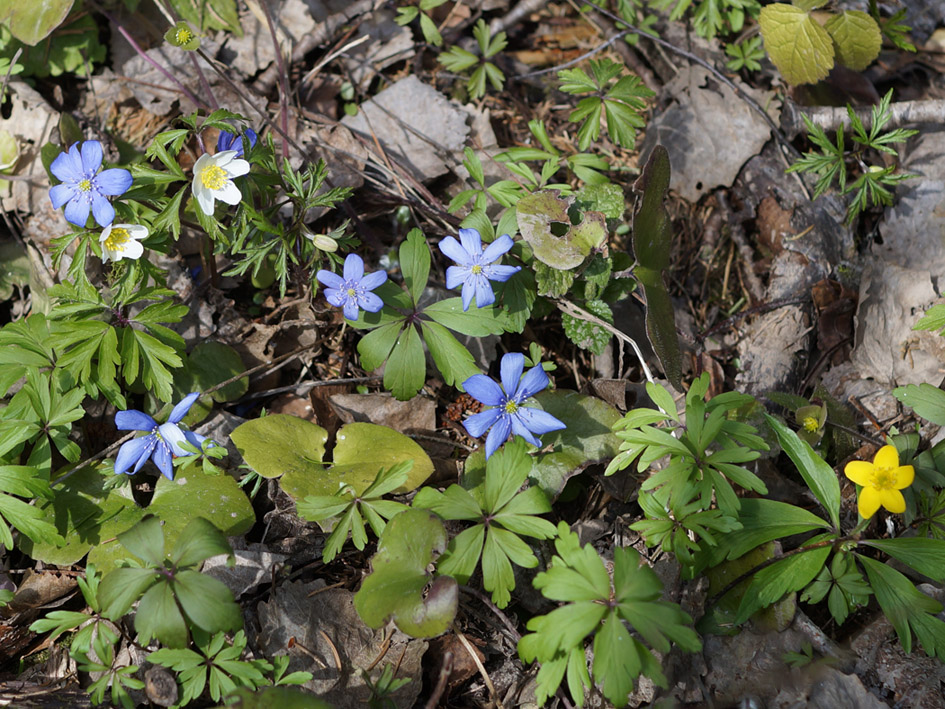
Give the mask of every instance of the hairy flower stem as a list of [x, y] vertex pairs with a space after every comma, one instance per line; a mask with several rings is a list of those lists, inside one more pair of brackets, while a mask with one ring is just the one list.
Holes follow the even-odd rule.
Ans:
[[146, 53], [118, 20], [103, 8], [94, 0], [89, 1], [107, 20], [113, 24], [132, 47], [142, 58], [169, 80], [175, 84], [184, 95], [199, 107], [209, 108], [206, 102], [200, 99], [188, 89], [175, 77], [163, 67], [155, 61]]

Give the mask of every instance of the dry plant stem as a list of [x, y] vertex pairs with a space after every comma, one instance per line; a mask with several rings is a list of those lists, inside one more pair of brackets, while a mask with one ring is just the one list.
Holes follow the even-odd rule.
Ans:
[[548, 4], [546, 0], [520, 0], [514, 8], [504, 16], [494, 19], [490, 24], [489, 29], [491, 34], [494, 35], [511, 27], [531, 13], [543, 9]]
[[627, 24], [627, 22], [607, 9], [589, 0], [582, 0], [587, 4], [619, 24], [626, 25], [625, 31], [638, 35], [663, 47], [701, 66], [710, 72], [716, 79], [730, 88], [744, 101], [764, 119], [771, 129], [777, 140], [794, 156], [799, 158], [800, 154], [794, 147], [778, 125], [758, 103], [740, 87], [732, 81], [714, 66], [696, 55], [676, 46], [661, 38]]
[[558, 299], [555, 301], [559, 310], [573, 317], [590, 322], [604, 328], [620, 340], [629, 344], [634, 351], [637, 357], [646, 378], [651, 383], [655, 383], [654, 379], [647, 365], [640, 349], [634, 340], [627, 335], [610, 324], [591, 313], [570, 302], [565, 300]]
[[474, 663], [483, 679], [494, 705], [500, 709], [504, 709], [503, 705], [487, 672], [471, 644], [461, 631], [454, 625], [453, 630], [459, 640], [464, 647]]
[[[265, 14], [267, 23], [274, 49], [280, 89], [279, 93], [280, 113], [280, 121], [283, 133], [288, 135], [288, 75], [281, 48], [279, 44], [271, 12], [269, 7], [268, 0], [260, 0], [259, 4]], [[283, 160], [288, 159], [288, 144], [282, 140], [281, 149]]]
[[[242, 397], [240, 401], [249, 401], [288, 392], [296, 392], [300, 396], [317, 387], [337, 385], [349, 385], [366, 384], [380, 382], [383, 377], [379, 375], [354, 378], [340, 378], [327, 380], [313, 381], [279, 387], [261, 392], [256, 392]], [[243, 378], [245, 375], [240, 374], [238, 378]]]
[[[802, 116], [806, 115], [813, 124], [827, 132], [833, 132], [842, 128], [847, 130], [852, 126], [846, 107], [800, 107], [791, 100], [784, 103], [781, 122], [785, 134], [792, 139], [798, 135], [807, 131]], [[893, 129], [906, 125], [927, 124], [941, 125], [945, 116], [945, 99], [920, 101], [904, 101], [890, 104], [890, 119], [884, 128]], [[868, 131], [872, 126], [872, 107], [854, 108], [854, 112]]]
[[508, 630], [517, 643], [521, 639], [521, 635], [506, 614], [492, 602], [489, 596], [475, 588], [465, 585], [460, 585], [459, 588], [461, 592], [477, 599], [491, 611], [502, 623]]
[[208, 104], [204, 101], [200, 99], [184, 86], [180, 81], [154, 60], [147, 54], [127, 31], [121, 23], [103, 8], [94, 0], [89, 0], [93, 7], [118, 29], [119, 32], [132, 47], [136, 53], [169, 80], [177, 86], [180, 91], [198, 107], [209, 108]]
[[452, 652], [448, 651], [443, 655], [441, 668], [438, 676], [437, 683], [425, 706], [425, 709], [435, 709], [439, 706], [439, 702], [445, 691], [450, 676], [452, 672], [454, 656]]
[[[349, 23], [356, 17], [372, 10], [375, 4], [375, 0], [357, 0], [342, 11], [330, 16], [310, 33], [302, 37], [293, 49], [289, 63], [295, 63], [301, 61], [307, 53], [330, 40], [337, 30]], [[261, 96], [267, 96], [279, 78], [280, 72], [279, 66], [274, 63], [267, 68], [252, 85], [253, 90]]]

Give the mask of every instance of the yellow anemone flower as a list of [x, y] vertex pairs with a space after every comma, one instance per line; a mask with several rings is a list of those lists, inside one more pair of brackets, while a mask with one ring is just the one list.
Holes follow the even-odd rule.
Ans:
[[900, 466], [898, 452], [894, 446], [886, 445], [879, 449], [871, 463], [866, 461], [852, 461], [845, 466], [844, 473], [851, 480], [862, 487], [858, 500], [859, 514], [865, 519], [872, 517], [881, 506], [893, 513], [903, 513], [906, 508], [905, 500], [900, 490], [905, 489], [913, 483], [915, 475], [913, 465]]

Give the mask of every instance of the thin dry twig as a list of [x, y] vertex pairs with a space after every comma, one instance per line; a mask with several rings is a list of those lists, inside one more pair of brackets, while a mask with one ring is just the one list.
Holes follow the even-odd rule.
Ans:
[[442, 663], [438, 677], [437, 683], [433, 691], [425, 705], [425, 709], [434, 709], [439, 706], [439, 702], [445, 691], [448, 681], [453, 669], [454, 657], [452, 651], [447, 651], [442, 658]]
[[454, 626], [453, 631], [470, 656], [476, 667], [483, 679], [494, 705], [500, 709], [504, 709], [503, 705], [489, 676], [485, 668], [468, 639], [464, 635], [459, 629]]
[[[785, 134], [792, 139], [807, 130], [802, 117], [805, 115], [816, 126], [826, 131], [836, 131], [841, 128], [848, 130], [852, 124], [846, 107], [800, 107], [792, 101], [786, 100], [782, 109], [781, 123]], [[907, 125], [928, 124], [941, 125], [945, 116], [945, 99], [919, 101], [907, 101], [891, 103], [889, 109], [889, 120], [885, 127], [889, 129], [894, 129]], [[872, 107], [853, 108], [855, 114], [862, 121], [865, 129], [870, 130], [872, 123]]]

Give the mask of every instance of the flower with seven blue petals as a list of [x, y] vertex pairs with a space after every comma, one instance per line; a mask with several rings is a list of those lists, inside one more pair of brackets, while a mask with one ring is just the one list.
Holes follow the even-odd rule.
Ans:
[[[235, 134], [225, 131], [221, 131], [218, 137], [216, 148], [217, 152], [228, 151], [235, 151], [240, 159], [244, 156], [244, 148], [241, 134]], [[254, 147], [257, 141], [257, 134], [251, 129], [247, 128], [245, 134], [249, 142], [250, 148]]]
[[100, 171], [103, 158], [103, 150], [99, 140], [73, 144], [68, 151], [57, 156], [50, 165], [50, 171], [62, 182], [50, 188], [49, 195], [55, 210], [65, 205], [64, 215], [67, 221], [79, 227], [85, 227], [90, 211], [97, 224], [105, 228], [114, 221], [115, 210], [106, 197], [121, 195], [130, 188], [133, 181], [131, 173], [126, 169], [113, 168]]
[[331, 305], [342, 308], [345, 318], [352, 321], [357, 320], [360, 308], [371, 313], [381, 311], [384, 304], [380, 297], [371, 292], [387, 280], [387, 272], [379, 271], [364, 275], [364, 263], [361, 257], [355, 254], [349, 254], [345, 259], [342, 276], [326, 270], [319, 270], [316, 275], [317, 280], [326, 286], [324, 293], [326, 299]]
[[547, 387], [549, 378], [540, 364], [529, 370], [523, 377], [525, 356], [518, 353], [508, 353], [501, 359], [500, 368], [501, 386], [483, 374], [474, 375], [463, 382], [463, 387], [468, 394], [490, 408], [470, 416], [462, 423], [471, 437], [478, 438], [488, 430], [485, 446], [486, 460], [513, 435], [517, 435], [539, 448], [542, 442], [535, 436], [566, 428], [565, 424], [550, 414], [540, 409], [523, 405], [527, 399]]
[[116, 474], [135, 474], [150, 457], [164, 476], [169, 480], [173, 479], [172, 457], [191, 455], [179, 445], [185, 441], [199, 449], [206, 437], [191, 431], [183, 431], [178, 425], [188, 412], [199, 396], [199, 391], [186, 395], [173, 409], [166, 423], [160, 425], [150, 416], [138, 410], [119, 411], [115, 418], [115, 426], [120, 430], [149, 431], [149, 435], [132, 439], [121, 446], [117, 455], [114, 468]]
[[513, 239], [507, 234], [500, 236], [483, 250], [481, 237], [477, 229], [459, 229], [460, 242], [450, 235], [439, 242], [438, 248], [458, 265], [448, 267], [446, 273], [446, 285], [449, 290], [462, 285], [462, 300], [464, 312], [468, 310], [474, 296], [478, 309], [495, 303], [495, 296], [489, 281], [505, 282], [521, 268], [496, 264], [514, 245]]

